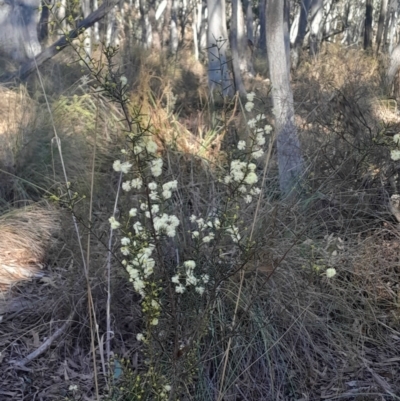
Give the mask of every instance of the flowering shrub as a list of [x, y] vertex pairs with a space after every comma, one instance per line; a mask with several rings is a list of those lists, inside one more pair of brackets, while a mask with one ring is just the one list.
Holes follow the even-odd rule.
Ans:
[[[260, 179], [257, 173], [257, 160], [264, 156], [266, 137], [273, 129], [265, 123], [265, 114], [260, 114], [248, 120], [248, 139], [239, 141], [236, 148], [232, 150], [227, 166], [211, 172], [220, 194], [212, 211], [203, 210], [190, 214], [182, 213], [183, 188], [177, 178], [178, 173], [169, 166], [147, 128], [143, 130], [139, 123], [137, 133], [127, 133], [126, 148], [121, 151], [125, 159], [113, 162], [113, 170], [121, 175], [122, 201], [127, 204], [126, 213], [117, 221], [114, 215], [109, 220], [112, 229], [118, 230], [121, 236], [119, 250], [122, 261], [134, 289], [141, 297], [141, 307], [143, 315], [143, 330], [135, 336], [144, 346], [148, 367], [154, 369], [160, 357], [169, 360], [171, 365], [165, 367], [164, 372], [151, 377], [151, 394], [159, 394], [159, 400], [168, 397], [165, 388], [178, 392], [181, 382], [176, 372], [193, 368], [195, 364], [194, 356], [205, 329], [210, 310], [226, 280], [244, 266], [254, 251], [254, 242], [250, 237], [242, 215], [246, 209], [255, 208], [255, 198], [261, 195]], [[253, 108], [254, 93], [250, 93], [244, 109], [249, 113]], [[198, 329], [189, 334], [184, 328], [187, 324]], [[177, 358], [184, 353], [186, 358]], [[165, 380], [165, 370], [169, 377]]]

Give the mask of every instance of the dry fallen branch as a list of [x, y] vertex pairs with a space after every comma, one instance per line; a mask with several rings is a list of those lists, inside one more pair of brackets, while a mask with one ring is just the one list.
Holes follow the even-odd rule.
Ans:
[[50, 347], [52, 343], [62, 335], [67, 329], [73, 320], [76, 313], [74, 309], [70, 314], [64, 324], [58, 329], [40, 346], [34, 351], [23, 359], [19, 361], [10, 361], [14, 366], [18, 368], [24, 368], [25, 365], [33, 360], [45, 352]]

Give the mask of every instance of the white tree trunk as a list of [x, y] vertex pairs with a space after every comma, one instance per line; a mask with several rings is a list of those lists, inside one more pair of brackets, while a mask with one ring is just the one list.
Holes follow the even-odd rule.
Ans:
[[[84, 33], [83, 48], [88, 58], [92, 57], [91, 56], [92, 48], [92, 30], [93, 29], [89, 28], [84, 31]], [[84, 18], [86, 18], [91, 14], [92, 10], [90, 0], [82, 0], [82, 1], [81, 5]]]
[[232, 83], [230, 77], [226, 55], [228, 44], [228, 36], [226, 26], [226, 21], [225, 0], [207, 0], [208, 16], [207, 47], [209, 63], [208, 68], [209, 87], [211, 94], [218, 92], [225, 96], [230, 96], [233, 92]]
[[324, 12], [323, 4], [323, 0], [313, 0], [311, 5], [310, 14], [310, 54], [315, 57], [319, 51], [319, 45], [321, 41], [322, 37], [322, 24]]
[[292, 65], [295, 69], [298, 65], [300, 60], [300, 53], [302, 48], [307, 26], [309, 10], [311, 4], [311, 0], [301, 0], [298, 12], [296, 16], [296, 23], [293, 23], [293, 28], [290, 33], [291, 39], [291, 43], [293, 44], [292, 59]]
[[393, 1], [392, 2], [390, 9], [390, 13], [389, 32], [389, 54], [391, 54], [397, 42], [396, 33], [397, 26], [398, 20], [398, 7], [397, 2]]
[[146, 5], [146, 0], [139, 0], [139, 8], [141, 16], [141, 40], [144, 48], [146, 49], [150, 49], [152, 45], [152, 27], [150, 23]]
[[[98, 44], [100, 41], [100, 37], [99, 24], [98, 22], [94, 24], [93, 29], [93, 37], [94, 43]], [[97, 10], [99, 6], [98, 4], [98, 0], [93, 0], [93, 9], [96, 10]]]
[[115, 6], [112, 10], [107, 16], [106, 33], [106, 45], [108, 46], [110, 45], [115, 46], [119, 44], [118, 37], [118, 31], [117, 10], [117, 6]]
[[239, 28], [240, 23], [244, 23], [240, 19], [239, 12], [240, 14], [239, 8], [241, 8], [241, 4], [240, 0], [232, 0], [232, 14], [230, 36], [230, 40], [232, 56], [232, 60], [234, 77], [235, 89], [242, 95], [246, 95], [246, 92], [242, 77], [242, 71], [246, 68], [244, 59], [244, 47], [241, 42], [245, 39], [243, 30], [244, 27]]
[[[201, 22], [201, 4], [202, 3], [197, 0], [195, 0], [194, 3], [193, 9], [192, 24], [192, 28], [193, 42], [195, 59], [199, 61], [199, 43], [198, 39], [199, 33], [199, 19]], [[199, 4], [200, 6], [200, 12], [199, 9]]]
[[61, 24], [61, 31], [57, 33], [60, 35], [60, 36], [64, 34], [67, 28], [66, 11], [66, 0], [60, 0], [58, 7], [57, 7], [55, 12], [56, 18], [59, 21], [61, 21], [60, 26]]
[[277, 145], [280, 189], [284, 196], [290, 194], [300, 178], [303, 170], [303, 161], [297, 131], [294, 120], [294, 111], [293, 96], [290, 84], [290, 74], [285, 46], [284, 17], [284, 3], [280, 0], [267, 0], [266, 24], [267, 36], [267, 51], [268, 55], [270, 76], [272, 85], [272, 98], [274, 110]]
[[202, 2], [200, 15], [201, 15], [200, 23], [200, 27], [198, 28], [199, 36], [199, 46], [200, 52], [205, 52], [205, 51], [207, 47], [207, 37], [208, 11], [207, 4], [206, 0], [203, 0]]
[[179, 43], [178, 32], [178, 0], [173, 0], [172, 3], [171, 11], [170, 32], [170, 51], [173, 55], [177, 52]]

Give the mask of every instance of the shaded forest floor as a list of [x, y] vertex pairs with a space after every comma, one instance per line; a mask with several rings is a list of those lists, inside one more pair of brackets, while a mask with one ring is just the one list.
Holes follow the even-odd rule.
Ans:
[[[297, 124], [306, 163], [303, 192], [300, 197], [287, 200], [280, 199], [274, 146], [271, 158], [262, 158], [257, 168], [261, 172], [268, 167], [256, 226], [256, 249], [254, 260], [247, 265], [237, 313], [238, 320], [232, 342], [233, 357], [229, 359], [223, 400], [400, 400], [400, 229], [389, 199], [398, 193], [400, 163], [390, 157], [397, 151], [396, 135], [400, 130], [397, 101], [389, 97], [384, 85], [386, 61], [375, 59], [357, 50], [343, 51], [330, 44], [315, 61], [304, 60], [292, 76]], [[106, 332], [108, 221], [114, 210], [118, 179], [112, 167], [125, 140], [124, 111], [99, 90], [91, 73], [77, 63], [67, 66], [74, 54], [68, 52], [42, 68], [43, 86], [36, 77], [31, 77], [26, 88], [0, 89], [0, 182], [0, 231], [9, 217], [17, 227], [27, 220], [23, 213], [9, 216], [11, 212], [35, 204], [37, 216], [30, 223], [36, 231], [49, 211], [54, 214], [54, 226], [46, 254], [43, 279], [13, 284], [0, 299], [0, 400], [96, 400], [96, 381], [101, 400], [137, 400], [136, 376], [147, 366], [142, 344], [135, 336], [143, 330], [139, 295], [134, 290], [116, 252], [118, 242], [112, 243], [111, 303], [113, 363], [110, 376], [103, 376], [104, 337], [95, 339], [95, 363], [92, 356], [91, 331], [96, 324], [101, 334]], [[178, 195], [199, 210], [206, 210], [219, 191], [214, 192], [215, 172], [229, 161], [230, 150], [247, 135], [242, 99], [211, 105], [208, 99], [206, 69], [184, 51], [172, 59], [131, 49], [116, 56], [119, 74], [128, 80], [129, 112], [135, 113], [157, 143], [172, 176], [178, 176], [183, 185]], [[215, 400], [219, 391], [223, 358], [241, 281], [236, 274], [219, 291], [218, 301], [192, 362], [190, 380], [176, 379], [186, 388], [175, 395], [178, 400]], [[266, 61], [261, 58], [254, 59], [257, 75], [246, 80], [247, 90], [255, 92], [255, 109], [266, 115], [267, 122], [273, 126], [274, 121], [269, 97], [270, 84], [266, 76]], [[0, 264], [12, 253], [18, 261], [21, 244], [10, 244], [8, 236], [0, 234]], [[61, 326], [62, 331], [43, 352], [28, 361], [23, 360], [55, 334]], [[241, 211], [244, 225], [253, 225], [253, 210], [245, 207]], [[82, 262], [81, 246], [87, 256], [89, 271], [86, 276]], [[61, 140], [63, 160], [58, 154], [55, 131]], [[326, 270], [336, 269], [336, 276], [327, 278]], [[72, 205], [67, 199], [68, 188], [74, 193]], [[40, 241], [33, 235], [28, 250]], [[71, 209], [80, 231], [78, 238]], [[92, 207], [93, 213], [89, 229], [88, 217]], [[120, 213], [130, 206], [121, 203]], [[64, 167], [69, 183], [65, 184]]]

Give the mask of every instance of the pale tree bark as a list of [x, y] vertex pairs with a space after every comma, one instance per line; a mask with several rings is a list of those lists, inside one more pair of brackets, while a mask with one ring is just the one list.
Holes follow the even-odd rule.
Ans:
[[148, 19], [151, 26], [152, 32], [152, 48], [158, 51], [162, 50], [161, 49], [161, 39], [159, 31], [159, 26], [158, 22], [156, 18], [156, 0], [151, 0], [149, 1], [148, 2]]
[[392, 0], [389, 0], [388, 3], [388, 10], [386, 15], [386, 19], [384, 27], [383, 37], [382, 41], [386, 46], [387, 42], [388, 34], [391, 21], [392, 11]]
[[283, 23], [284, 33], [284, 42], [285, 48], [286, 58], [288, 65], [288, 70], [290, 73], [290, 0], [283, 0], [284, 4], [284, 13], [283, 17], [284, 19]]
[[189, 10], [189, 6], [188, 1], [190, 0], [178, 0], [179, 6], [179, 19], [177, 17], [177, 23], [179, 21], [182, 41], [184, 41], [186, 32], [186, 26], [188, 18], [187, 18], [190, 13]]
[[116, 47], [119, 43], [118, 36], [118, 23], [117, 16], [118, 6], [116, 5], [107, 16], [106, 31], [106, 36], [105, 41], [107, 46], [111, 45]]
[[[197, 0], [195, 0], [194, 3], [193, 7], [192, 26], [193, 39], [194, 51], [195, 59], [199, 61], [199, 42], [198, 38], [199, 34], [198, 23], [200, 19], [201, 22], [201, 4], [202, 3]], [[199, 4], [200, 6], [200, 11], [199, 8]]]
[[62, 0], [60, 1], [55, 13], [58, 21], [61, 21], [60, 26], [61, 24], [61, 30], [60, 35], [62, 35], [67, 28], [66, 11], [67, 4], [66, 3], [67, 0]]
[[290, 34], [291, 42], [294, 46], [302, 46], [304, 39], [306, 31], [308, 20], [308, 15], [311, 3], [311, 0], [301, 0], [293, 23], [292, 25]]
[[306, 32], [307, 27], [309, 10], [311, 5], [311, 0], [301, 0], [297, 16], [291, 34], [293, 36], [292, 65], [293, 68], [297, 68], [299, 64], [300, 58], [300, 54], [303, 44]]
[[392, 92], [392, 87], [395, 77], [399, 70], [400, 66], [400, 44], [398, 44], [393, 50], [390, 55], [390, 60], [389, 67], [387, 73], [387, 80], [388, 90]]
[[[92, 47], [92, 29], [88, 28], [84, 33], [83, 48], [89, 58], [91, 57]], [[92, 10], [90, 0], [82, 0], [81, 6], [84, 18], [87, 18], [92, 12]]]
[[364, 7], [358, 7], [356, 8], [355, 19], [355, 32], [353, 44], [354, 43], [358, 45], [361, 40], [362, 39], [363, 39], [365, 23], [365, 9], [362, 8]]
[[389, 29], [388, 27], [389, 33], [389, 54], [391, 54], [392, 53], [397, 42], [396, 37], [396, 32], [398, 20], [398, 5], [397, 0], [391, 0], [390, 7], [390, 12]]
[[170, 40], [171, 32], [170, 34], [171, 28], [171, 18], [172, 0], [162, 0], [157, 9], [156, 14], [156, 18], [157, 22], [160, 18], [162, 21], [161, 36], [161, 40], [162, 48], [166, 47]]
[[232, 83], [230, 77], [226, 56], [228, 44], [228, 37], [226, 25], [226, 15], [225, 0], [207, 0], [208, 16], [207, 47], [209, 64], [208, 65], [209, 88], [212, 96], [215, 92], [219, 92], [224, 96], [230, 96], [233, 92]]
[[139, 7], [141, 18], [141, 38], [142, 44], [145, 49], [150, 49], [152, 45], [152, 39], [153, 35], [152, 31], [152, 27], [150, 23], [146, 5], [146, 0], [139, 0]]
[[373, 7], [372, 0], [366, 0], [365, 18], [364, 37], [364, 45], [363, 43], [364, 50], [370, 49], [372, 46], [372, 25]]
[[[376, 39], [376, 53], [378, 53], [380, 49], [382, 40], [382, 36], [384, 31], [385, 24], [388, 10], [388, 0], [381, 0], [381, 2], [379, 14], [378, 25]], [[382, 44], [385, 45], [385, 43]]]
[[246, 95], [246, 90], [243, 81], [242, 76], [242, 72], [245, 68], [245, 63], [243, 59], [244, 53], [243, 45], [239, 42], [242, 42], [244, 38], [243, 25], [241, 30], [239, 26], [241, 23], [239, 15], [241, 6], [240, 0], [232, 0], [232, 13], [230, 35], [230, 43], [231, 47], [232, 59], [234, 78], [235, 90], [242, 95]]
[[170, 51], [173, 55], [177, 52], [179, 43], [178, 32], [178, 0], [172, 0], [171, 14], [170, 29]]
[[[99, 23], [95, 23], [93, 27], [93, 38], [95, 43], [100, 43], [100, 38]], [[98, 0], [93, 0], [93, 9], [96, 10], [97, 10], [99, 6], [98, 5]]]
[[324, 9], [323, 6], [323, 0], [313, 0], [311, 5], [310, 14], [310, 55], [316, 57], [319, 51], [319, 47], [322, 37], [322, 25]]
[[324, 35], [328, 38], [330, 37], [333, 31], [333, 22], [335, 19], [335, 13], [336, 9], [335, 5], [334, 0], [325, 0], [325, 6], [324, 4], [326, 17], [325, 20], [324, 25], [322, 30]]
[[296, 126], [294, 120], [294, 112], [293, 95], [290, 83], [290, 74], [285, 46], [284, 17], [284, 3], [280, 0], [268, 0], [267, 5], [266, 21], [267, 41], [267, 49], [269, 64], [269, 69], [272, 88], [271, 92], [273, 104], [275, 120], [275, 127], [277, 139], [277, 146], [280, 188], [283, 195], [285, 196], [290, 194], [300, 179], [303, 171], [303, 160]]
[[208, 17], [208, 13], [207, 0], [203, 0], [202, 3], [201, 13], [200, 26], [198, 29], [199, 33], [199, 46], [200, 52], [204, 52], [207, 47], [207, 33]]
[[341, 44], [345, 45], [349, 45], [352, 43], [353, 37], [353, 32], [351, 22], [354, 7], [355, 6], [348, 3], [343, 3], [343, 11], [342, 16], [343, 14], [344, 34], [341, 43]]

